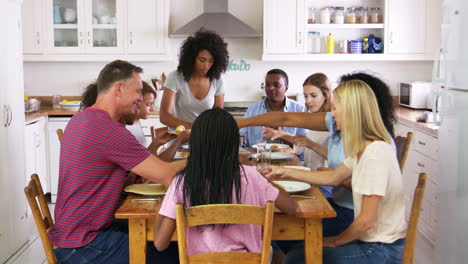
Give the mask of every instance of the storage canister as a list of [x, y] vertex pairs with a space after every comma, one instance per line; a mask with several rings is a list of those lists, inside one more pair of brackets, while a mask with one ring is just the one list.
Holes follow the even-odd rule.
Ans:
[[310, 31], [312, 32], [308, 32], [308, 53], [320, 53], [321, 51], [321, 46], [320, 33], [315, 31]]
[[360, 13], [358, 17], [358, 23], [362, 24], [366, 24], [369, 23], [369, 18], [368, 9], [367, 7], [363, 7], [360, 12]]
[[351, 40], [350, 43], [350, 53], [355, 54], [361, 54], [362, 52], [362, 40]]
[[356, 17], [355, 9], [353, 8], [349, 8], [347, 9], [346, 18], [346, 23], [349, 24], [355, 24], [357, 20]]
[[348, 40], [340, 40], [339, 43], [339, 53], [342, 54], [347, 54], [348, 52]]
[[380, 8], [376, 7], [372, 8], [371, 7], [370, 16], [370, 23], [382, 23], [382, 16], [380, 10]]
[[344, 7], [337, 7], [335, 8], [334, 23], [337, 24], [344, 24]]
[[310, 7], [309, 10], [308, 20], [308, 24], [315, 24], [316, 22], [315, 12], [315, 8]]
[[321, 9], [320, 14], [320, 23], [325, 24], [330, 24], [330, 12], [329, 8], [326, 7], [326, 8]]

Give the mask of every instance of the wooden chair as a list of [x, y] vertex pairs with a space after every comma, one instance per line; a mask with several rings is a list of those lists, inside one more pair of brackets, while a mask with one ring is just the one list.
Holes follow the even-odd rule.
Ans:
[[413, 133], [412, 132], [408, 132], [406, 137], [404, 137], [398, 136], [394, 138], [395, 146], [396, 144], [397, 153], [397, 157], [399, 162], [400, 168], [402, 172], [406, 162], [406, 160], [408, 155], [409, 149], [413, 135]]
[[[179, 260], [181, 264], [196, 263], [260, 263], [264, 264], [269, 263], [274, 207], [274, 202], [270, 201], [266, 207], [238, 204], [227, 204], [207, 205], [191, 207], [184, 210], [183, 204], [176, 204], [176, 213], [177, 233], [179, 252]], [[186, 228], [194, 226], [205, 225], [208, 224], [254, 224], [263, 226], [263, 240], [262, 253], [242, 252], [218, 252], [204, 253], [187, 256]], [[191, 242], [196, 244], [196, 241]]]
[[63, 130], [61, 129], [57, 129], [57, 132], [56, 130], [58, 137], [59, 141], [61, 141], [63, 136]]
[[417, 231], [417, 227], [423, 200], [424, 191], [426, 182], [426, 177], [427, 177], [425, 173], [419, 173], [418, 183], [415, 189], [412, 205], [410, 218], [409, 220], [407, 232], [405, 245], [403, 255], [403, 259], [402, 264], [414, 264], [414, 253], [416, 241]]
[[48, 235], [48, 230], [53, 227], [53, 222], [41, 184], [39, 178], [37, 174], [33, 174], [29, 183], [24, 189], [25, 194], [32, 212], [46, 255], [47, 261], [50, 264], [54, 264], [58, 263], [55, 255], [53, 250], [53, 246], [50, 241]]

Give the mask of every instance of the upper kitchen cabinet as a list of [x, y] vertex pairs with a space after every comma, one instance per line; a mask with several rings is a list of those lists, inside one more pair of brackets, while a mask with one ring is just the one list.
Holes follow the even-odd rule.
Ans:
[[46, 52], [53, 54], [106, 54], [111, 53], [116, 54], [120, 54], [124, 52], [123, 45], [123, 0], [44, 0], [46, 43]]
[[[262, 59], [274, 61], [386, 61], [413, 60], [433, 60], [435, 48], [439, 46], [439, 32], [441, 17], [441, 0], [417, 0], [413, 1], [393, 0], [351, 0], [347, 1], [303, 0], [288, 1], [282, 0], [264, 0], [264, 49]], [[369, 47], [382, 48], [374, 54]], [[327, 42], [335, 44], [333, 48], [327, 47]]]
[[43, 16], [42, 1], [34, 0], [24, 0], [22, 7], [22, 15], [23, 33], [22, 31], [23, 39], [23, 50], [24, 54], [39, 54], [43, 53], [44, 41], [43, 20]]
[[[168, 1], [160, 0], [139, 0], [137, 5], [132, 1], [127, 1], [127, 9], [128, 15], [127, 22], [128, 28], [127, 32], [128, 42], [128, 54], [162, 54], [166, 52], [167, 47], [168, 25], [169, 10]], [[142, 23], [142, 18], [144, 18], [145, 23]]]
[[433, 59], [433, 54], [440, 45], [440, 40], [441, 10], [441, 0], [415, 0], [411, 1], [401, 0], [388, 1], [388, 40], [387, 44], [388, 46], [387, 53], [392, 54], [401, 54], [426, 55], [427, 59]]
[[27, 25], [23, 33], [23, 39], [25, 43], [24, 54], [24, 61], [107, 61], [116, 59], [156, 61], [169, 59], [167, 43], [168, 35], [169, 0], [143, 0], [139, 1], [121, 0], [26, 0], [23, 6], [23, 24]]
[[291, 1], [277, 0], [264, 0], [264, 56], [267, 54], [294, 54], [298, 55], [304, 53], [305, 27], [305, 15], [304, 0], [295, 0]]

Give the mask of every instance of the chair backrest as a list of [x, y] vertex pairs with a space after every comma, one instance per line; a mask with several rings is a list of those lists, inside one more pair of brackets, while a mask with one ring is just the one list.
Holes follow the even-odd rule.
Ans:
[[418, 183], [415, 189], [412, 205], [410, 218], [409, 220], [404, 251], [402, 264], [410, 264], [414, 263], [414, 254], [417, 232], [417, 227], [423, 200], [424, 192], [426, 181], [426, 177], [427, 177], [425, 173], [419, 173]]
[[[266, 207], [240, 204], [225, 204], [207, 205], [191, 207], [184, 209], [182, 204], [176, 204], [176, 211], [177, 233], [179, 252], [179, 260], [181, 264], [194, 263], [218, 263], [220, 259], [225, 263], [260, 263], [264, 264], [269, 263], [274, 207], [274, 202], [269, 201]], [[251, 224], [263, 226], [263, 242], [261, 254], [249, 252], [216, 252], [197, 254], [189, 256], [187, 254], [186, 227], [205, 225], [209, 224]], [[191, 241], [191, 243], [196, 243], [196, 241]]]
[[397, 153], [397, 157], [399, 162], [400, 168], [402, 172], [406, 162], [406, 160], [408, 155], [409, 149], [413, 135], [413, 133], [412, 132], [408, 132], [406, 137], [404, 137], [398, 136], [394, 138], [395, 146], [396, 144]]
[[61, 141], [63, 136], [63, 130], [61, 129], [57, 129], [57, 132], [56, 130], [58, 137], [59, 141]]
[[37, 174], [33, 174], [29, 183], [24, 189], [25, 194], [32, 212], [46, 255], [49, 264], [54, 264], [58, 263], [53, 250], [53, 247], [48, 236], [48, 230], [53, 227], [53, 222], [47, 203], [43, 190], [41, 183]]

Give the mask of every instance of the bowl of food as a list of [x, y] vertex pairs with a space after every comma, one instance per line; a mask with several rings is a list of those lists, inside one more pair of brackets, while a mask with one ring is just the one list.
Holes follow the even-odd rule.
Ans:
[[72, 101], [64, 100], [61, 102], [59, 102], [59, 104], [62, 110], [65, 111], [79, 111], [80, 106], [81, 102], [82, 101]]

